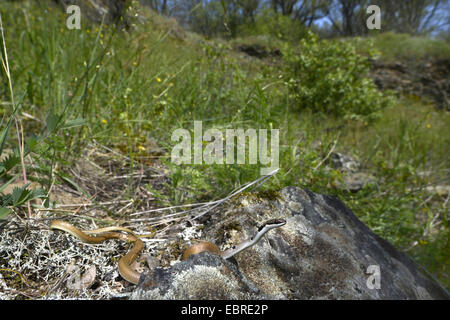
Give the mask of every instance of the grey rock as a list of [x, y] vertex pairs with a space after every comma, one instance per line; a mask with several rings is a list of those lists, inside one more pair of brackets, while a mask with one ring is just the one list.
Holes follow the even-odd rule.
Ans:
[[376, 182], [376, 178], [368, 173], [362, 172], [345, 172], [342, 176], [342, 184], [340, 181], [336, 181], [336, 186], [341, 189], [346, 190], [353, 192], [359, 191], [368, 184], [372, 184]]
[[450, 192], [450, 186], [448, 185], [437, 185], [435, 186], [429, 186], [425, 188], [426, 191], [430, 193], [436, 194], [440, 196], [445, 196], [445, 197], [449, 196]]
[[[186, 261], [178, 262], [167, 268], [156, 268], [141, 277], [140, 282], [132, 295], [132, 299], [449, 299], [449, 293], [437, 282], [427, 277], [407, 255], [395, 249], [393, 245], [375, 234], [365, 225], [337, 198], [313, 193], [306, 189], [288, 187], [277, 193], [242, 194], [239, 198], [212, 214], [206, 222], [203, 231], [204, 239], [215, 239], [217, 245], [223, 249], [254, 234], [258, 224], [270, 218], [282, 218], [287, 220], [286, 225], [268, 232], [259, 243], [226, 261], [214, 254], [204, 253], [192, 256]], [[379, 288], [372, 287], [374, 275], [370, 268], [379, 269]]]
[[376, 183], [376, 178], [369, 173], [361, 171], [361, 164], [356, 160], [352, 157], [338, 152], [333, 152], [330, 157], [331, 165], [334, 169], [336, 169], [340, 171], [342, 175], [342, 181], [335, 179], [335, 184], [337, 188], [354, 192], [360, 191], [365, 185], [370, 184]]
[[343, 171], [347, 171], [354, 172], [360, 169], [360, 165], [361, 166], [359, 162], [353, 158], [347, 155], [337, 152], [333, 152], [330, 157], [332, 166], [333, 168], [342, 170]]

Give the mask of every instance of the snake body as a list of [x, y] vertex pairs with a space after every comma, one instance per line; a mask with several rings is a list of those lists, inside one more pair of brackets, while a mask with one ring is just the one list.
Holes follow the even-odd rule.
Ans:
[[[119, 239], [134, 242], [133, 246], [128, 253], [119, 260], [118, 269], [121, 276], [126, 280], [137, 285], [141, 274], [133, 270], [130, 266], [136, 259], [138, 255], [144, 247], [142, 240], [129, 229], [121, 227], [110, 227], [86, 231], [82, 231], [71, 224], [61, 220], [53, 220], [50, 225], [50, 229], [54, 229], [64, 231], [74, 236], [84, 243], [94, 244], [98, 244], [108, 239]], [[222, 251], [213, 243], [205, 241], [200, 241], [186, 250], [183, 255], [182, 260], [186, 260], [191, 255], [207, 251], [220, 255], [222, 258], [227, 259], [257, 243], [265, 233], [274, 228], [278, 228], [287, 223], [282, 219], [273, 219], [265, 222], [258, 230], [254, 236], [234, 246], [227, 250]], [[88, 234], [102, 234], [97, 236], [92, 236]], [[127, 233], [125, 234], [116, 231], [122, 231]]]
[[[69, 233], [85, 243], [94, 244], [99, 244], [108, 239], [118, 239], [135, 242], [130, 251], [119, 260], [118, 269], [121, 276], [126, 280], [132, 283], [136, 284], [139, 282], [140, 274], [129, 267], [136, 259], [138, 255], [144, 246], [142, 240], [129, 229], [120, 227], [111, 227], [98, 229], [87, 231], [82, 231], [69, 223], [61, 220], [53, 220], [50, 225], [50, 229], [58, 229]], [[102, 233], [98, 236], [91, 236], [87, 233]], [[111, 231], [124, 231], [129, 234], [125, 234]]]

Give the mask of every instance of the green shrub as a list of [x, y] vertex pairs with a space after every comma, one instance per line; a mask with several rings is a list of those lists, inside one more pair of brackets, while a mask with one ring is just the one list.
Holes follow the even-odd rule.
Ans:
[[299, 20], [290, 18], [290, 17], [275, 13], [272, 9], [266, 9], [256, 19], [255, 21], [240, 26], [238, 34], [241, 36], [257, 36], [266, 35], [272, 38], [287, 41], [296, 42], [306, 36], [307, 29]]
[[390, 99], [377, 90], [372, 80], [368, 78], [369, 65], [367, 57], [356, 54], [356, 48], [350, 43], [343, 41], [335, 40], [329, 41], [320, 39], [310, 31], [305, 38], [301, 40], [298, 47], [287, 46], [284, 51], [285, 71], [288, 86], [295, 105], [295, 109], [309, 109], [315, 112], [321, 112], [340, 117], [359, 118], [363, 117], [369, 120], [375, 118], [380, 110], [390, 104]]

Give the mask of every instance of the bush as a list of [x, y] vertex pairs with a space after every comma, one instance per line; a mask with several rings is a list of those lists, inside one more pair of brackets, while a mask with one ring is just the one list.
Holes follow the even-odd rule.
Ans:
[[269, 36], [272, 38], [292, 42], [297, 42], [301, 39], [304, 38], [307, 32], [307, 28], [298, 20], [274, 12], [273, 9], [268, 9], [263, 11], [260, 15], [258, 15], [254, 22], [247, 23], [240, 26], [238, 32], [239, 36], [251, 36], [264, 35]]
[[391, 99], [377, 90], [371, 79], [366, 76], [369, 70], [368, 58], [356, 53], [356, 48], [350, 42], [335, 40], [320, 40], [310, 31], [305, 38], [301, 40], [298, 47], [287, 46], [284, 50], [285, 71], [288, 86], [295, 105], [295, 109], [309, 109], [315, 112], [321, 112], [340, 117], [363, 118], [370, 120], [376, 118], [379, 111], [390, 103]]

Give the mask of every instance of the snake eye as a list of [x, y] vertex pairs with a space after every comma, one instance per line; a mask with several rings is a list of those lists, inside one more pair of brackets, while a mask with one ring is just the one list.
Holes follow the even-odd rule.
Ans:
[[232, 245], [232, 249], [236, 249], [236, 248], [235, 244], [233, 247]]

